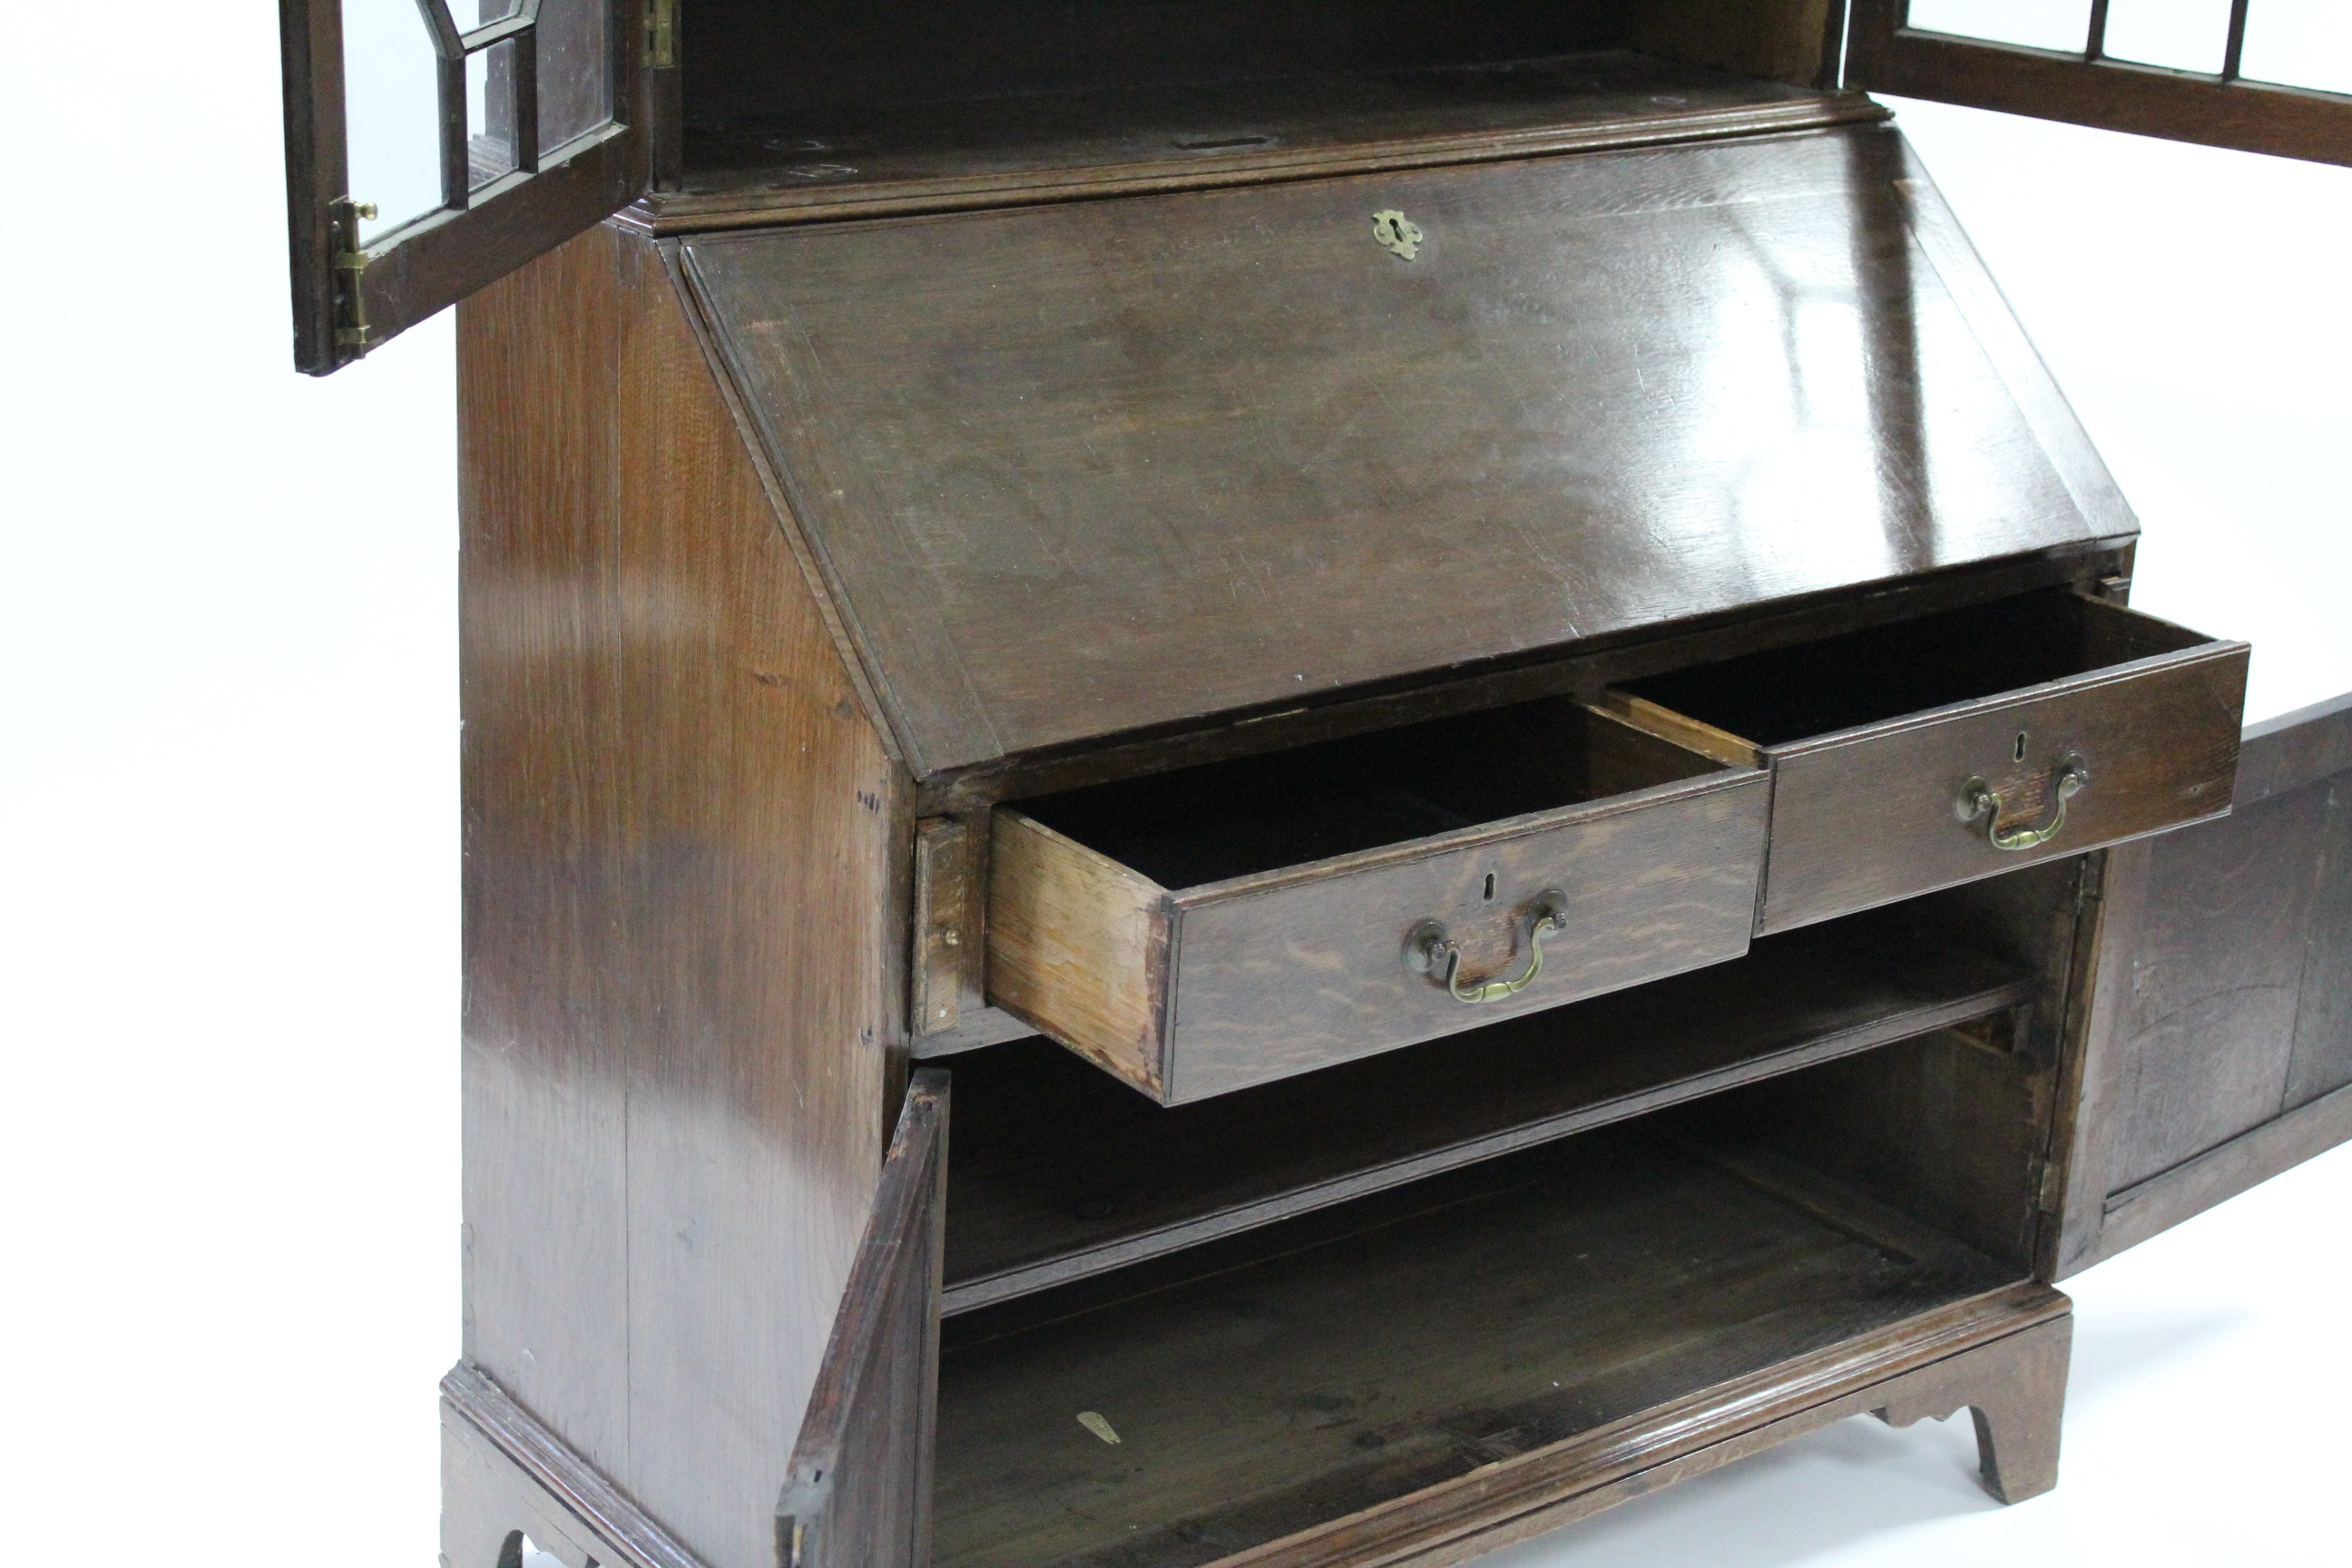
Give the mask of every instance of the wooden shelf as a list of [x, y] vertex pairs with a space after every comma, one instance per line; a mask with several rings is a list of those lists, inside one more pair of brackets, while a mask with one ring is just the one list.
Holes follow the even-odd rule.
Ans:
[[1738, 962], [1188, 1107], [1160, 1108], [1060, 1047], [1039, 1038], [995, 1047], [955, 1059], [944, 1311], [959, 1314], [1738, 1086], [2027, 1005], [2036, 983], [2023, 969], [1873, 915], [1764, 941]]
[[[1473, 1472], [1551, 1460], [1580, 1436], [1617, 1424], [1621, 1439], [1682, 1428], [1748, 1378], [1844, 1361], [1848, 1383], [1870, 1381], [1855, 1346], [1927, 1337], [1937, 1314], [2018, 1291], [2023, 1274], [1781, 1159], [1666, 1142], [1631, 1127], [1460, 1172], [1139, 1270], [1190, 1279], [1098, 1279], [959, 1320], [944, 1335], [937, 1426], [936, 1563], [1001, 1568], [1116, 1563], [1133, 1568], [1189, 1568], [1385, 1505], [1442, 1510], [1445, 1488]], [[1120, 1438], [1116, 1447], [1079, 1420], [1083, 1411]]]

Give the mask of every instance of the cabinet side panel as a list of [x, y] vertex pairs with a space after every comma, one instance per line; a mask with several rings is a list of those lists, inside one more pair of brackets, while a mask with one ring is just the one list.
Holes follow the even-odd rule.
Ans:
[[[459, 310], [464, 1037], [465, 1354], [600, 1470], [621, 1474], [628, 1457], [626, 1246], [626, 979], [593, 910], [624, 836], [620, 795], [599, 769], [623, 751], [612, 660], [602, 647], [603, 605], [588, 581], [611, 554], [621, 502], [611, 449], [620, 381], [618, 306], [609, 276], [583, 276], [577, 245], [467, 301]], [[557, 296], [575, 289], [569, 321]]]
[[584, 236], [469, 300], [459, 318], [465, 469], [468, 1355], [714, 1568], [764, 1568], [773, 1557], [772, 1507], [878, 1176], [890, 1085], [904, 1046], [899, 959], [911, 794], [868, 723], [651, 243], [607, 227]]

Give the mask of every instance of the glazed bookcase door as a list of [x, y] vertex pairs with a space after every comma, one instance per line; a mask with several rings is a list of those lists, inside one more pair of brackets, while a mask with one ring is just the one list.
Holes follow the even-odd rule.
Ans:
[[2338, 163], [2352, 163], [2352, 7], [2338, 0], [1851, 0], [1845, 79], [1847, 86], [2236, 149]]
[[298, 369], [323, 375], [626, 205], [646, 186], [646, 69], [666, 68], [674, 54], [666, 25], [676, 0], [280, 0], [294, 340]]
[[778, 1504], [778, 1556], [782, 1568], [916, 1568], [928, 1562], [943, 1260], [950, 1075], [935, 1068], [914, 1073], [885, 1164], [876, 1200], [826, 1349]]
[[2111, 850], [2097, 887], [2101, 942], [2084, 1057], [2080, 1144], [2071, 1166], [2055, 1272], [2062, 1277], [2103, 1259], [2352, 1137], [2352, 696], [2246, 731], [2231, 815]]

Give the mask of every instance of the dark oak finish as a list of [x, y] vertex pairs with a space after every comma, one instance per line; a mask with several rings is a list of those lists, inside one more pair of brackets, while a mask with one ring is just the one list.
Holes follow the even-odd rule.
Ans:
[[[421, 6], [425, 32], [439, 54], [442, 206], [360, 246], [355, 220], [338, 202], [371, 203], [375, 194], [350, 187], [340, 0], [279, 0], [296, 366], [323, 375], [541, 255], [631, 202], [648, 187], [642, 18], [634, 6], [604, 0], [538, 0], [499, 23], [465, 32], [444, 0]], [[492, 49], [486, 133], [504, 132], [506, 172], [476, 186], [467, 155], [467, 44]]]
[[[2352, 703], [2236, 739], [2246, 652], [2124, 613], [2137, 523], [2000, 294], [1880, 107], [1836, 86], [1845, 7], [1826, 0], [980, 0], [963, 5], [554, 0], [467, 33], [437, 2], [446, 208], [350, 258], [331, 226], [346, 168], [335, 8], [282, 0], [298, 353], [319, 371], [462, 295], [466, 931], [466, 1357], [442, 1388], [447, 1568], [520, 1568], [525, 1537], [578, 1568], [916, 1568], [925, 1563], [1450, 1564], [1860, 1411], [1902, 1422], [1972, 1405], [1988, 1485], [2012, 1500], [2053, 1484], [2071, 1319], [2047, 1282], [2352, 1134]], [[2277, 149], [2340, 121], [2343, 101], [1904, 38], [1868, 0], [1854, 58], [1873, 82]], [[1473, 983], [1517, 969], [1544, 887], [1570, 906], [1541, 976], [1514, 1000], [1463, 1006], [1402, 962], [1414, 921], [1444, 919]], [[1952, 809], [1974, 773], [2025, 823], [2065, 758], [2093, 779], [2052, 843], [2003, 855]], [[468, 163], [465, 57], [506, 37]], [[1037, 1038], [1006, 1007], [1044, 1022], [1171, 1109]]]
[[2179, 70], [2067, 52], [2011, 46], [1908, 28], [1904, 24], [1909, 0], [1853, 0], [1844, 81], [1850, 86], [2203, 144], [2337, 163], [2352, 163], [2352, 97], [2242, 79], [2235, 75], [2234, 57], [2216, 56], [2213, 74]]
[[632, 216], [658, 233], [688, 232], [863, 216], [1209, 187], [1812, 128], [1885, 118], [1886, 110], [1862, 96], [1804, 90], [1618, 51], [1469, 66], [1280, 77], [899, 104], [825, 104], [781, 117], [772, 110], [703, 126], [684, 190], [650, 195]]
[[[1747, 948], [1765, 831], [1766, 780], [1755, 770], [1727, 768], [1563, 699], [1059, 797], [997, 812], [989, 899], [989, 998], [1168, 1105], [1202, 1099], [1734, 957]], [[1532, 977], [1517, 994], [1465, 1004], [1440, 969], [1416, 973], [1403, 960], [1415, 931], [1440, 921], [1461, 952], [1454, 989]], [[1552, 929], [1538, 965], [1537, 924]]]
[[584, 236], [469, 300], [460, 312], [466, 978], [467, 1358], [717, 1568], [768, 1568], [772, 1501], [873, 1194], [903, 1029], [910, 799], [850, 680], [652, 244], [607, 227]]
[[566, 1563], [595, 1563], [602, 1568], [706, 1568], [705, 1564], [479, 1370], [460, 1363], [441, 1383], [444, 1484], [443, 1560], [447, 1568], [521, 1568], [524, 1542]]
[[[1487, 661], [1999, 558], [2124, 542], [2136, 526], [2053, 389], [2015, 331], [1982, 327], [1991, 289], [1965, 254], [1922, 258], [1897, 180], [1924, 180], [1891, 131], [1863, 129], [1019, 210], [696, 237], [684, 254], [725, 355], [919, 778], [1023, 752], [1247, 710], [1295, 706], [1368, 683]], [[1399, 207], [1433, 237], [1408, 263], [1373, 242], [1371, 212]]]
[[2085, 1132], [2070, 1171], [2060, 1274], [2086, 1267], [2352, 1136], [2352, 698], [2248, 731], [2238, 804], [2231, 817], [2110, 853], [2103, 891], [2100, 941], [2077, 1123]]
[[950, 1126], [949, 1075], [929, 1068], [914, 1074], [886, 1158], [870, 1219], [849, 1278], [777, 1502], [776, 1547], [779, 1568], [921, 1568], [930, 1561], [931, 1477]]
[[950, 1185], [945, 1310], [953, 1315], [1759, 1080], [1996, 1015], [2031, 1002], [2038, 984], [2021, 967], [1874, 916], [1765, 941], [1742, 960], [1399, 1052], [1169, 1111], [1151, 1106], [1043, 1040], [1004, 1046], [957, 1060], [960, 1129]]
[[346, 194], [348, 154], [342, 68], [341, 8], [340, 0], [280, 0], [280, 54], [286, 149], [289, 279], [292, 299], [293, 350], [297, 369], [317, 374], [339, 363], [334, 339], [339, 280], [335, 263], [338, 247], [332, 203]]
[[[1724, 755], [1748, 747], [1773, 773], [1771, 842], [1756, 929], [1763, 934], [2170, 827], [2228, 810], [2237, 762], [2248, 650], [2079, 595], [2051, 592], [1678, 673], [1633, 686], [1627, 695], [1711, 729]], [[2063, 806], [2064, 826], [2043, 844], [2001, 848], [1990, 837], [2057, 823]], [[1971, 779], [1999, 792], [1999, 814], [1967, 810]], [[2054, 786], [2072, 769], [2087, 780], [2078, 795], [2061, 799]], [[1670, 733], [1689, 734], [1629, 704], [1626, 710]]]
[[2088, 593], [2129, 569], [2134, 546], [2127, 542], [2058, 550], [1905, 581], [1858, 596], [1828, 595], [1761, 612], [1709, 616], [1666, 635], [1622, 634], [1591, 639], [1567, 657], [1541, 653], [1495, 661], [1468, 675], [1385, 681], [1321, 701], [1232, 716], [1198, 727], [1168, 729], [1112, 742], [1045, 752], [918, 782], [918, 808], [927, 815], [982, 815], [997, 803], [1272, 752], [1562, 694], [1598, 703], [1612, 685], [1753, 652], [1779, 648], [2061, 584]]
[[[1360, 1229], [1311, 1218], [1297, 1242], [1261, 1232], [1259, 1261], [1209, 1259], [1197, 1281], [1115, 1296], [1116, 1278], [1063, 1305], [1045, 1297], [952, 1321], [941, 1362], [936, 1558], [941, 1564], [1118, 1563], [1169, 1568], [1257, 1559], [1253, 1550], [1308, 1531], [1335, 1531], [1383, 1506], [1443, 1507], [1452, 1487], [1491, 1485], [1492, 1468], [1776, 1368], [1822, 1356], [1853, 1381], [1822, 1388], [1809, 1403], [1853, 1391], [1856, 1341], [1884, 1354], [1938, 1311], [1984, 1300], [2021, 1279], [2021, 1272], [1783, 1163], [1740, 1155], [1726, 1161], [1616, 1134], [1600, 1134], [1398, 1192], [1347, 1213]], [[1370, 1557], [1327, 1539], [1263, 1558], [1335, 1564]], [[2063, 1298], [2032, 1287], [2027, 1315], [1997, 1314], [2008, 1332], [2063, 1310]], [[1083, 1411], [1108, 1422], [1116, 1446], [1076, 1419]], [[1655, 1434], [1678, 1423], [1654, 1414], [1638, 1425]]]
[[1232, 1568], [1298, 1568], [1332, 1563], [1443, 1568], [1559, 1528], [1854, 1415], [1871, 1413], [1897, 1427], [1971, 1409], [1986, 1489], [2004, 1503], [2024, 1500], [2052, 1489], [2057, 1479], [2060, 1418], [2071, 1352], [2072, 1319], [2064, 1297], [2036, 1286], [2021, 1286], [1910, 1320], [1894, 1331], [1866, 1335], [1750, 1378], [1732, 1382], [1479, 1474], [1430, 1496], [1409, 1499], [1235, 1560]]

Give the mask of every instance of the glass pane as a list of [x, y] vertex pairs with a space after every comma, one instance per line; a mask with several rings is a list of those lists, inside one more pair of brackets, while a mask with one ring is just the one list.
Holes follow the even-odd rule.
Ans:
[[2110, 0], [2104, 51], [2111, 58], [2211, 74], [2221, 73], [2226, 57], [2230, 0]]
[[343, 0], [344, 57], [351, 197], [377, 205], [379, 217], [361, 226], [364, 242], [441, 206], [436, 56], [415, 0]]
[[1910, 0], [1907, 21], [1910, 27], [1998, 42], [2079, 53], [2084, 49], [2088, 37], [2091, 0]]
[[2252, 0], [2244, 40], [2241, 75], [2255, 80], [2352, 94], [2352, 0]]
[[469, 188], [477, 191], [518, 167], [514, 134], [513, 64], [518, 43], [510, 38], [467, 57]]
[[472, 22], [466, 21], [462, 13], [453, 6], [453, 15], [457, 16], [457, 25], [462, 28], [469, 28], [505, 19], [517, 12], [522, 0], [478, 0], [478, 14]]
[[541, 0], [537, 27], [541, 160], [551, 160], [568, 141], [605, 125], [613, 118], [611, 14], [609, 0]]

